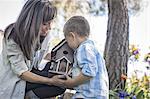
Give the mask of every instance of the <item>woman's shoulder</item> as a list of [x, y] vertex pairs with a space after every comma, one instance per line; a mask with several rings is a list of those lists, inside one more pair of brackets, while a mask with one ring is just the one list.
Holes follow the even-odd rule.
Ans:
[[16, 45], [17, 46], [16, 42], [13, 40], [14, 39], [10, 37], [11, 33], [12, 33], [14, 28], [12, 27], [14, 27], [14, 23], [9, 25], [8, 25], [5, 30], [4, 33], [4, 40], [6, 44], [6, 46], [11, 46], [9, 45], [13, 46]]
[[9, 25], [8, 25], [5, 30], [4, 33], [4, 37], [7, 38], [8, 38], [11, 33], [12, 29], [13, 31], [14, 23], [13, 23]]

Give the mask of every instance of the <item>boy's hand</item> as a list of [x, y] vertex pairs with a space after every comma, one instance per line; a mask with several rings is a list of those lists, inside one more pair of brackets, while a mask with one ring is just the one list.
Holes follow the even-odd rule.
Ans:
[[[50, 77], [51, 81], [52, 79], [53, 85], [57, 86], [61, 86], [64, 87], [65, 85], [64, 84], [65, 80], [60, 79], [60, 75], [55, 75], [57, 76], [53, 76], [51, 79]], [[63, 78], [62, 76], [61, 78]]]
[[72, 78], [67, 75], [65, 75], [65, 77], [66, 77], [64, 81], [62, 78], [64, 78], [64, 76], [64, 75], [60, 75], [54, 76], [51, 78], [53, 82], [53, 85], [60, 86], [68, 88], [72, 88], [82, 84], [90, 80], [92, 77], [83, 75], [81, 72], [77, 77], [73, 78]]
[[58, 75], [58, 78], [63, 80], [67, 80], [67, 75]]
[[[65, 87], [69, 88], [73, 88], [71, 87], [72, 85], [74, 80], [69, 76], [67, 75], [65, 75], [65, 78], [64, 83]], [[63, 78], [63, 75], [62, 76]], [[61, 78], [60, 77], [60, 79], [61, 79]]]
[[53, 85], [57, 86], [68, 87], [69, 87], [70, 83], [72, 80], [68, 75], [57, 75], [55, 76], [54, 76], [50, 79], [53, 79]]

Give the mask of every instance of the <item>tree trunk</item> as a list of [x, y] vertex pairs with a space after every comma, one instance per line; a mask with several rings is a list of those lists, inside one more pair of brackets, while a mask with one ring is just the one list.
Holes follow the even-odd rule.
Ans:
[[110, 86], [110, 89], [113, 89], [117, 87], [117, 86], [122, 89], [123, 89], [125, 85], [125, 81], [121, 81], [121, 74], [127, 74], [127, 65], [129, 53], [129, 19], [127, 7], [126, 0], [108, 0], [108, 11], [109, 9], [108, 18], [107, 35], [106, 43], [105, 46], [104, 57], [106, 61], [106, 65], [108, 70]]

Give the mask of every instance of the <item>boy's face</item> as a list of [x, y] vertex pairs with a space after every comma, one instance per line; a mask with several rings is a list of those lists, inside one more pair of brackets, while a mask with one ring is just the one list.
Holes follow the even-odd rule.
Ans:
[[75, 35], [75, 33], [70, 32], [69, 35], [66, 35], [65, 38], [70, 48], [75, 49], [79, 46], [78, 37], [79, 36]]

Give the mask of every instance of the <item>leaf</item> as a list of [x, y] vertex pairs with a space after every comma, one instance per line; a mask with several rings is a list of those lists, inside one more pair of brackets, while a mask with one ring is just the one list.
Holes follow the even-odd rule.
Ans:
[[144, 99], [143, 94], [144, 94], [142, 89], [136, 96], [137, 99]]

